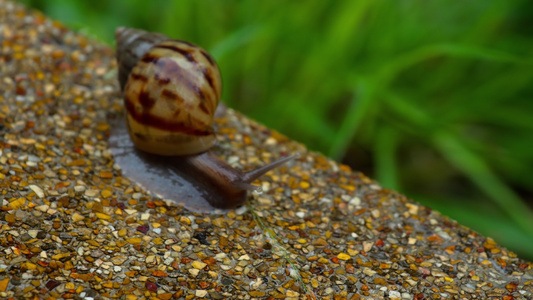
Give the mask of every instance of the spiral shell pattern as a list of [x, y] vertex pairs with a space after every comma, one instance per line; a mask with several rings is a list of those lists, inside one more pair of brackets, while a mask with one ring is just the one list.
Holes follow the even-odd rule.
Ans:
[[171, 38], [160, 33], [155, 33], [137, 29], [125, 27], [118, 27], [115, 32], [115, 36], [117, 47], [116, 52], [116, 56], [118, 64], [119, 74], [118, 76], [121, 90], [124, 90], [125, 85], [131, 71], [135, 65], [152, 47], [161, 42], [167, 40], [171, 40]]
[[204, 50], [197, 46], [184, 41], [170, 39], [162, 34], [149, 33], [141, 30], [120, 28], [116, 30], [117, 44], [117, 58], [119, 65], [119, 80], [123, 88], [129, 133], [135, 145], [142, 150], [159, 155], [187, 155], [203, 152], [212, 147], [216, 140], [212, 127], [213, 117], [221, 95], [221, 80], [218, 68], [212, 57]]

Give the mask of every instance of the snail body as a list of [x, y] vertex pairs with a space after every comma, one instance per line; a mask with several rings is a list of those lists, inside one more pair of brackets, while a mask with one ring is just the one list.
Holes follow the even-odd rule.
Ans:
[[[123, 93], [126, 112], [125, 125], [119, 124], [111, 135], [110, 144], [116, 163], [136, 181], [158, 195], [182, 203], [187, 207], [197, 207], [192, 202], [205, 201], [215, 208], [233, 208], [243, 204], [247, 196], [247, 191], [261, 189], [250, 183], [270, 170], [277, 167], [294, 158], [296, 155], [286, 157], [253, 171], [244, 172], [234, 169], [208, 150], [216, 144], [216, 137], [212, 125], [221, 94], [221, 82], [220, 73], [214, 59], [204, 50], [188, 42], [172, 39], [162, 34], [146, 32], [142, 30], [121, 27], [116, 30], [117, 58], [119, 69], [119, 83]], [[169, 176], [175, 187], [158, 186], [158, 181], [165, 181]], [[193, 191], [181, 187], [187, 185], [192, 186]]]

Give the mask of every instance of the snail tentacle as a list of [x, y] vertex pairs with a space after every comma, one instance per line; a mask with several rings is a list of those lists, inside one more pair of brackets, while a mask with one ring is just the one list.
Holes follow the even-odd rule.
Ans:
[[254, 181], [269, 171], [278, 167], [293, 159], [294, 159], [300, 156], [299, 152], [294, 154], [283, 158], [282, 158], [269, 164], [254, 170], [249, 171], [245, 173], [244, 173], [242, 178], [243, 182], [250, 183]]

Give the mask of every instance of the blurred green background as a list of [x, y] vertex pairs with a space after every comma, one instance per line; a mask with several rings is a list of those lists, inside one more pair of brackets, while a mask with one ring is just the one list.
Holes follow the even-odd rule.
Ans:
[[194, 42], [209, 50], [217, 60], [222, 73], [224, 86], [223, 99], [230, 106], [334, 159], [345, 163], [377, 179], [383, 186], [397, 190], [494, 239], [531, 261], [533, 257], [533, 60], [533, 2], [524, 0], [445, 1], [439, 0], [280, 1], [276, 0], [114, 1], [28, 0], [22, 2], [71, 27], [113, 46], [114, 28], [122, 25], [162, 32], [169, 36]]

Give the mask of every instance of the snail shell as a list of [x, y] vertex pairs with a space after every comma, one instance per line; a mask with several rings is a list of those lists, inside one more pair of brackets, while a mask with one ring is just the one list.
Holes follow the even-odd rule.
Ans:
[[150, 153], [169, 156], [194, 154], [204, 152], [213, 146], [217, 139], [212, 128], [213, 119], [221, 94], [221, 82], [220, 73], [214, 59], [204, 50], [190, 43], [171, 39], [161, 34], [153, 34], [140, 30], [121, 27], [116, 30], [117, 46], [117, 59], [119, 63], [119, 81], [124, 92], [124, 101], [127, 112], [127, 121], [131, 137], [135, 145], [140, 149]]
[[126, 110], [126, 121], [115, 126], [108, 141], [116, 163], [124, 173], [156, 195], [183, 204], [190, 209], [198, 211], [208, 211], [214, 208], [231, 208], [244, 204], [249, 190], [261, 190], [250, 183], [267, 172], [298, 156], [298, 154], [286, 157], [255, 170], [247, 172], [242, 172], [233, 168], [208, 151], [215, 143], [216, 139], [212, 124], [221, 94], [221, 82], [219, 70], [212, 57], [204, 50], [190, 43], [173, 39], [158, 33], [151, 33], [141, 30], [121, 27], [116, 30], [117, 58], [119, 69], [119, 82], [124, 95], [124, 102]]

